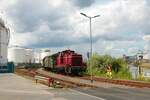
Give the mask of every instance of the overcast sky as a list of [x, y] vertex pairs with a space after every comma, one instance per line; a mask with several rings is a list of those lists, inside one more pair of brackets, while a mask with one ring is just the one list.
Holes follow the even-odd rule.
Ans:
[[77, 51], [82, 53], [86, 53], [89, 49], [89, 20], [80, 14], [80, 12], [86, 13], [87, 15], [92, 16], [100, 14], [101, 16], [92, 20], [93, 45], [94, 52], [99, 52], [97, 53], [103, 54], [107, 53], [116, 56], [120, 56], [124, 54], [134, 54], [140, 49], [149, 49], [148, 42], [150, 38], [150, 0], [0, 0], [0, 7], [1, 15], [11, 30], [11, 39], [10, 44], [14, 45], [18, 45], [27, 47], [38, 48], [50, 48], [54, 51], [57, 50], [57, 51], [66, 49], [67, 48], [73, 49]]

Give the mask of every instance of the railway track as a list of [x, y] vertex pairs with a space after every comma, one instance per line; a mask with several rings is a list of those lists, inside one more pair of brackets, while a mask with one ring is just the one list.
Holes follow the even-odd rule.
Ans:
[[[68, 80], [68, 76], [61, 75], [59, 74], [60, 75], [53, 73], [51, 73], [46, 71], [40, 70], [42, 71], [34, 70], [20, 69], [16, 69], [15, 72], [17, 74], [24, 77], [29, 79], [34, 80], [34, 76], [38, 75], [44, 77], [53, 78], [55, 80], [60, 82], [63, 87], [73, 87], [71, 88], [76, 87], [93, 87], [93, 86], [88, 84], [84, 84], [84, 82], [81, 83], [77, 81], [74, 81], [74, 77], [73, 79], [72, 77], [70, 81], [70, 77]], [[48, 83], [46, 82], [39, 82], [46, 85], [48, 85]]]
[[136, 81], [125, 80], [115, 79], [110, 79], [99, 77], [93, 77], [94, 82], [92, 84], [90, 81], [90, 77], [88, 76], [78, 77], [80, 76], [76, 77], [66, 76], [65, 75], [57, 74], [45, 71], [41, 69], [35, 70], [31, 70], [20, 69], [16, 70], [16, 73], [21, 75], [25, 75], [31, 77], [33, 77], [38, 74], [39, 75], [46, 77], [50, 77], [54, 79], [55, 80], [56, 80], [60, 81], [63, 86], [68, 87], [77, 87], [81, 86], [88, 87], [100, 87], [105, 86], [106, 82], [107, 83], [109, 84], [107, 86], [111, 84], [111, 86], [116, 87], [119, 85], [121, 85], [133, 87], [144, 88], [142, 87], [150, 88], [150, 83], [146, 82]]
[[[134, 81], [132, 80], [127, 80], [115, 79], [111, 79], [100, 77], [93, 77], [93, 80], [98, 82], [102, 82], [115, 84], [128, 86], [135, 87], [144, 88], [142, 87], [150, 88], [150, 82]], [[81, 78], [86, 80], [90, 80], [90, 77], [81, 77]]]

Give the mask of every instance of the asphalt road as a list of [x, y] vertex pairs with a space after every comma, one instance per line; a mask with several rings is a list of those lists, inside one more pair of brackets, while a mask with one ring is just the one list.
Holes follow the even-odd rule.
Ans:
[[99, 88], [83, 88], [65, 89], [58, 89], [51, 88], [41, 84], [37, 84], [33, 81], [29, 80], [17, 75], [13, 74], [0, 74], [0, 100], [150, 100], [150, 89], [144, 88], [134, 88], [123, 86], [119, 86], [119, 84], [117, 88], [116, 86], [110, 84], [109, 86], [104, 84]]
[[98, 97], [100, 97], [106, 100], [150, 100], [150, 89], [146, 88], [130, 88], [132, 87], [126, 88], [128, 87], [124, 88], [116, 87], [106, 88], [100, 87], [102, 88], [76, 88], [75, 90], [91, 95]]
[[13, 74], [0, 74], [0, 100], [103, 100], [103, 99], [93, 96], [82, 93], [69, 89], [58, 89], [50, 88], [46, 86], [41, 84], [37, 84], [33, 81], [29, 80], [17, 75]]

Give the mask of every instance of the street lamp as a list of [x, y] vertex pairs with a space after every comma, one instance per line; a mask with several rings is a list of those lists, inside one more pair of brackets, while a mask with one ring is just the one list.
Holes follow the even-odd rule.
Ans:
[[[91, 22], [92, 18], [100, 17], [100, 15], [98, 15], [92, 16], [92, 17], [87, 15], [83, 13], [79, 13], [82, 15], [88, 18], [89, 18], [90, 22], [90, 59], [92, 56], [92, 23]], [[93, 75], [91, 62], [90, 60], [90, 64], [91, 74], [91, 83], [93, 83]]]

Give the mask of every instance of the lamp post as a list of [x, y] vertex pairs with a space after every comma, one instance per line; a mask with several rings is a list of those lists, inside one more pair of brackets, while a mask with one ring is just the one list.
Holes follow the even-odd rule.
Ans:
[[[92, 38], [92, 21], [91, 23], [92, 19], [93, 18], [100, 17], [100, 15], [96, 15], [91, 17], [92, 16], [87, 16], [87, 15], [83, 13], [79, 13], [82, 15], [88, 18], [89, 18], [90, 22], [89, 20], [90, 24], [89, 22], [90, 26], [90, 59], [92, 56], [92, 41], [93, 43]], [[92, 84], [93, 82], [93, 78], [92, 65], [90, 60], [90, 65], [91, 73], [91, 77], [90, 78]]]

